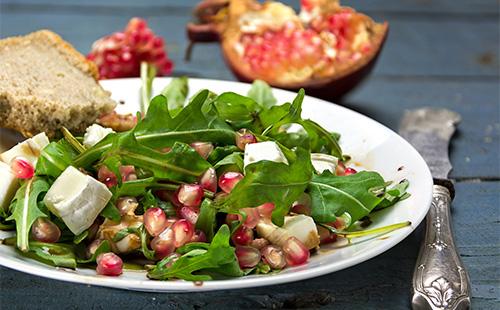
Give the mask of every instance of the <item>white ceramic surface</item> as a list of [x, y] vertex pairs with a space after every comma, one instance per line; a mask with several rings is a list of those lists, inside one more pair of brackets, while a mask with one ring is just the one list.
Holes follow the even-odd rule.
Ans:
[[[97, 276], [94, 270], [80, 269], [75, 270], [51, 267], [21, 256], [11, 247], [0, 245], [0, 265], [39, 276], [71, 282], [142, 291], [197, 291], [231, 289], [270, 285], [312, 278], [356, 265], [388, 250], [401, 241], [413, 231], [424, 218], [430, 205], [432, 193], [432, 179], [428, 168], [424, 161], [414, 148], [394, 132], [374, 120], [340, 106], [311, 97], [306, 97], [303, 106], [303, 115], [316, 121], [329, 130], [342, 133], [341, 144], [345, 153], [352, 155], [354, 162], [361, 164], [364, 168], [378, 171], [385, 179], [396, 181], [406, 178], [411, 182], [409, 190], [411, 197], [390, 208], [377, 213], [370, 228], [378, 227], [404, 221], [411, 221], [411, 226], [380, 236], [355, 241], [352, 245], [342, 247], [338, 244], [322, 247], [318, 254], [313, 255], [307, 265], [287, 269], [277, 274], [244, 277], [221, 281], [208, 281], [200, 285], [184, 281], [154, 281], [146, 279], [146, 273], [141, 271], [127, 271], [119, 277]], [[119, 79], [102, 81], [104, 87], [112, 92], [114, 99], [125, 102], [117, 107], [118, 112], [135, 112], [138, 108], [139, 91], [140, 83], [139, 79]], [[191, 94], [203, 88], [207, 88], [217, 93], [229, 91], [245, 94], [251, 85], [233, 82], [198, 79], [190, 79]], [[274, 93], [280, 104], [294, 99], [295, 93], [275, 89]], [[2, 141], [0, 148], [11, 143], [10, 139], [16, 139], [16, 136], [5, 130], [0, 130]], [[169, 82], [168, 78], [157, 78], [154, 83], [154, 88], [157, 92]], [[0, 238], [8, 237], [10, 233], [0, 231]]]

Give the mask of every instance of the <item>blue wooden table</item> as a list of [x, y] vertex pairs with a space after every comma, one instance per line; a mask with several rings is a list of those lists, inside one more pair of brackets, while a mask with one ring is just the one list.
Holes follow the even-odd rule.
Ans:
[[[500, 233], [500, 186], [499, 37], [499, 8], [496, 0], [372, 0], [368, 1], [352, 0], [345, 3], [367, 13], [379, 21], [387, 20], [390, 24], [390, 34], [384, 50], [374, 72], [368, 80], [343, 100], [342, 104], [369, 116], [396, 130], [405, 109], [427, 106], [447, 107], [461, 113], [463, 120], [451, 146], [452, 176], [456, 181], [457, 193], [453, 205], [453, 225], [460, 254], [470, 274], [472, 283], [472, 304], [475, 309], [500, 309]], [[57, 308], [138, 309], [155, 307], [191, 309], [206, 308], [294, 308], [379, 309], [407, 309], [410, 305], [410, 281], [422, 234], [421, 228], [391, 250], [358, 266], [314, 279], [283, 285], [251, 289], [205, 293], [173, 294], [143, 293], [73, 284], [45, 279], [0, 267], [0, 308]], [[59, 33], [83, 53], [87, 53], [92, 42], [103, 35], [121, 29], [132, 16], [146, 17], [154, 31], [166, 38], [171, 58], [176, 62], [175, 74], [229, 80], [234, 79], [223, 63], [217, 45], [200, 45], [195, 47], [190, 64], [182, 60], [187, 43], [183, 26], [191, 19], [190, 12], [195, 1], [115, 0], [62, 1], [52, 0], [0, 0], [0, 37], [23, 34], [42, 28], [49, 28]]]

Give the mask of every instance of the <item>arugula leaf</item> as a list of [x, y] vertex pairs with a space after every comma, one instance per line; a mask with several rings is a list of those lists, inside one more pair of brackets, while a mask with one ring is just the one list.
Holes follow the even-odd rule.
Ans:
[[214, 165], [225, 157], [235, 152], [239, 152], [241, 151], [237, 146], [233, 145], [227, 145], [225, 146], [218, 146], [212, 151], [207, 159], [207, 161], [213, 165]]
[[228, 155], [221, 160], [217, 162], [214, 166], [215, 169], [218, 169], [222, 167], [229, 166], [229, 168], [236, 168], [238, 171], [243, 172], [243, 166], [244, 164], [242, 154], [241, 152], [236, 152], [229, 155]]
[[103, 156], [102, 161], [108, 161], [111, 157], [115, 162], [119, 162], [123, 165], [131, 165], [150, 170], [154, 176], [158, 178], [189, 182], [195, 182], [211, 165], [205, 160], [192, 148], [188, 145], [183, 143], [175, 143], [169, 153], [161, 153], [138, 143], [132, 131], [128, 133], [117, 137], [112, 146]]
[[189, 90], [187, 77], [179, 77], [177, 78], [173, 78], [169, 84], [161, 91], [161, 94], [167, 98], [168, 105], [168, 109], [171, 111], [177, 110], [178, 111], [183, 107], [187, 97]]
[[256, 207], [270, 201], [275, 204], [275, 208], [273, 212], [273, 220], [276, 224], [281, 226], [291, 204], [300, 197], [307, 187], [312, 177], [313, 169], [310, 158], [310, 153], [306, 150], [299, 147], [295, 153], [288, 151], [284, 152], [290, 165], [269, 161], [260, 161], [247, 166], [245, 169], [245, 177], [240, 181], [236, 185], [229, 195], [216, 201], [216, 207], [228, 213], [238, 213], [239, 208]]
[[311, 215], [317, 223], [326, 223], [335, 221], [336, 217], [341, 215], [346, 211], [352, 218], [351, 224], [369, 214], [382, 200], [373, 193], [371, 189], [379, 187], [383, 187], [385, 183], [382, 177], [377, 172], [362, 171], [352, 175], [346, 176], [338, 176], [334, 175], [327, 170], [320, 175], [315, 175], [312, 180], [308, 188], [312, 201], [312, 206]]
[[217, 211], [212, 205], [212, 201], [208, 199], [204, 199], [200, 207], [200, 212], [196, 224], [196, 228], [202, 230], [206, 236], [209, 241], [213, 238], [216, 226], [216, 219]]
[[54, 266], [65, 267], [75, 269], [77, 265], [76, 257], [74, 251], [74, 247], [66, 244], [54, 243], [46, 243], [34, 241], [29, 241], [29, 251], [22, 254], [24, 255], [50, 265]]
[[120, 214], [119, 210], [110, 202], [108, 202], [108, 203], [105, 207], [101, 212], [100, 215], [115, 222], [120, 222], [121, 215]]
[[144, 225], [141, 225], [138, 230], [141, 241], [141, 250], [143, 254], [147, 259], [151, 260], [155, 260], [155, 251], [148, 248], [149, 241], [148, 238], [148, 234], [146, 230]]
[[310, 137], [316, 137], [317, 143], [323, 143], [321, 144], [316, 144], [315, 151], [319, 151], [319, 147], [321, 149], [323, 144], [326, 150], [329, 154], [334, 156], [341, 160], [344, 159], [341, 148], [338, 143], [338, 139], [335, 139], [336, 135], [329, 132], [315, 122], [311, 120], [304, 120], [300, 122], [300, 123], [306, 131]]
[[277, 101], [273, 94], [270, 86], [265, 82], [261, 80], [255, 80], [252, 85], [251, 88], [248, 92], [247, 96], [251, 98], [256, 102], [264, 109], [269, 109], [276, 104]]
[[99, 245], [94, 253], [90, 258], [86, 259], [77, 259], [77, 263], [82, 264], [84, 264], [95, 263], [97, 258], [100, 254], [109, 252], [111, 251], [111, 247], [108, 241], [109, 240], [103, 240]]
[[214, 279], [211, 275], [201, 274], [199, 273], [209, 270], [221, 270], [221, 267], [230, 264], [234, 264], [237, 259], [235, 255], [235, 249], [229, 245], [230, 236], [230, 232], [227, 225], [223, 225], [214, 237], [207, 249], [193, 249], [182, 256], [169, 267], [166, 266], [160, 262], [153, 269], [148, 272], [148, 277], [152, 279], [163, 280], [174, 278], [182, 279], [190, 281], [205, 281]]
[[398, 202], [407, 198], [411, 195], [405, 191], [409, 186], [409, 181], [405, 179], [399, 183], [392, 187], [386, 190], [384, 194], [383, 199], [375, 208], [374, 210], [378, 210], [386, 208], [392, 206]]
[[17, 248], [23, 252], [29, 251], [30, 247], [29, 241], [30, 229], [34, 222], [40, 217], [47, 217], [47, 215], [38, 208], [38, 201], [41, 201], [42, 197], [41, 196], [49, 190], [49, 184], [44, 178], [35, 178], [27, 181], [19, 188], [10, 206], [12, 213], [10, 217], [6, 220], [14, 220], [16, 223]]
[[43, 149], [37, 162], [36, 168], [35, 170], [37, 175], [44, 175], [49, 176], [55, 179], [71, 164], [73, 160], [77, 155], [76, 151], [73, 148], [65, 139], [62, 139], [57, 142], [52, 142]]
[[260, 109], [260, 107], [253, 99], [231, 92], [227, 92], [220, 95], [215, 99], [214, 104], [221, 118], [232, 125], [233, 129], [249, 128], [253, 128], [253, 123], [256, 118], [257, 113]]

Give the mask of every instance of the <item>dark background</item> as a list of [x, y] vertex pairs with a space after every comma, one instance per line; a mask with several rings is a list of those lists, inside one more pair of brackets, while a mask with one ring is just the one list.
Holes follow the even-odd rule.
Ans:
[[[454, 166], [452, 176], [457, 182], [457, 194], [453, 206], [453, 223], [458, 249], [471, 277], [474, 309], [500, 309], [500, 232], [500, 185], [499, 138], [500, 134], [499, 87], [499, 2], [494, 0], [467, 1], [463, 0], [359, 0], [342, 2], [368, 14], [378, 21], [388, 20], [390, 27], [389, 37], [379, 61], [371, 77], [340, 103], [371, 117], [395, 130], [405, 109], [427, 105], [451, 108], [460, 113], [464, 119], [452, 144], [451, 159]], [[0, 267], [0, 309], [31, 308], [55, 308], [138, 309], [155, 307], [192, 309], [205, 308], [276, 308], [405, 309], [410, 307], [410, 282], [422, 232], [422, 227], [397, 246], [383, 254], [357, 266], [318, 278], [284, 285], [250, 289], [206, 293], [168, 294], [133, 292], [61, 282], [37, 277]], [[60, 34], [85, 55], [94, 40], [108, 33], [122, 29], [132, 16], [145, 17], [154, 31], [166, 39], [170, 56], [176, 64], [174, 75], [234, 80], [224, 64], [217, 45], [199, 45], [195, 47], [190, 64], [182, 60], [187, 45], [184, 26], [191, 18], [191, 8], [197, 1], [111, 0], [65, 1], [49, 0], [0, 0], [0, 37], [24, 34], [42, 28], [48, 28]], [[290, 1], [296, 8], [299, 1]]]

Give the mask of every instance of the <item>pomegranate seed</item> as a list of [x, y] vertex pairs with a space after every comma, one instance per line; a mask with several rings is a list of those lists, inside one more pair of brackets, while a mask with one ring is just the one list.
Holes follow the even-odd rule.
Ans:
[[284, 253], [281, 248], [278, 247], [274, 245], [268, 245], [261, 249], [261, 253], [263, 261], [269, 265], [272, 269], [283, 269], [286, 265], [286, 261]]
[[307, 206], [301, 204], [297, 204], [292, 207], [291, 212], [298, 214], [304, 214], [309, 216], [311, 213], [311, 208]]
[[240, 180], [244, 177], [241, 173], [229, 171], [224, 173], [219, 177], [219, 181], [218, 184], [221, 189], [226, 193], [230, 193], [232, 190]]
[[332, 224], [331, 222], [331, 226], [335, 227], [337, 230], [341, 230], [346, 228], [346, 223], [343, 217], [337, 217], [335, 221]]
[[320, 240], [320, 244], [326, 244], [335, 242], [337, 238], [336, 234], [332, 233], [327, 229], [321, 226], [317, 226], [317, 228]]
[[211, 152], [213, 151], [214, 147], [212, 143], [206, 142], [193, 142], [195, 143], [191, 143], [190, 146], [195, 149], [195, 150], [199, 155], [205, 159], [207, 159]]
[[241, 221], [243, 217], [239, 214], [227, 214], [226, 217], [226, 225], [227, 223], [230, 227], [231, 226], [233, 222], [237, 221]]
[[252, 241], [249, 245], [260, 250], [266, 246], [269, 245], [269, 241], [266, 239], [262, 238], [258, 238], [253, 240]]
[[197, 211], [192, 208], [188, 207], [183, 207], [179, 209], [179, 217], [188, 220], [192, 225], [196, 224], [199, 215]]
[[237, 257], [238, 261], [238, 262], [241, 268], [252, 268], [256, 266], [260, 261], [261, 259], [261, 255], [259, 250], [255, 248], [248, 246], [237, 246], [235, 250], [235, 253]]
[[110, 188], [117, 185], [117, 179], [115, 174], [104, 165], [103, 165], [99, 168], [98, 173], [98, 180], [102, 183], [103, 183], [109, 188]]
[[175, 241], [174, 232], [171, 228], [167, 228], [157, 236], [151, 240], [150, 246], [155, 252], [155, 257], [158, 259], [162, 259], [175, 251]]
[[345, 169], [346, 169], [344, 164], [342, 162], [338, 162], [338, 163], [335, 170], [335, 174], [338, 176], [344, 176], [345, 174]]
[[199, 207], [202, 201], [204, 194], [204, 192], [201, 186], [197, 184], [182, 184], [176, 192], [176, 197], [180, 204], [184, 206], [191, 207]]
[[245, 147], [247, 144], [256, 143], [257, 141], [256, 137], [250, 132], [246, 129], [240, 129], [237, 134], [236, 139], [236, 144], [239, 149], [244, 150], [245, 150]]
[[119, 276], [123, 271], [123, 263], [121, 258], [112, 252], [100, 254], [97, 258], [97, 266], [96, 270], [97, 274], [101, 275], [112, 276]]
[[358, 172], [353, 168], [352, 168], [349, 167], [345, 169], [344, 175], [346, 176], [350, 175], [355, 174]]
[[272, 213], [275, 207], [276, 206], [272, 203], [266, 203], [256, 208], [261, 218], [268, 219], [269, 219], [272, 217]]
[[253, 228], [256, 226], [260, 219], [260, 216], [258, 208], [244, 208], [240, 210], [244, 213], [245, 213], [246, 217], [244, 222], [243, 225], [249, 228]]
[[13, 159], [12, 160], [10, 164], [11, 165], [11, 169], [13, 173], [17, 178], [22, 179], [29, 179], [33, 177], [35, 172], [35, 170], [33, 166], [26, 158], [18, 156]]
[[125, 165], [127, 166], [120, 166], [119, 170], [122, 178], [122, 181], [125, 182], [130, 181], [137, 180], [137, 176], [135, 171], [135, 167], [130, 165]]
[[204, 173], [200, 179], [200, 182], [199, 182], [203, 189], [210, 191], [215, 193], [217, 190], [217, 177], [215, 169], [211, 167]]
[[310, 254], [308, 249], [304, 245], [304, 244], [294, 237], [290, 237], [283, 243], [282, 249], [285, 254], [286, 261], [288, 266], [297, 266], [306, 263], [309, 258]]
[[234, 232], [231, 239], [235, 245], [249, 245], [253, 240], [254, 234], [252, 229], [244, 226], [242, 225]]
[[191, 242], [207, 242], [207, 239], [205, 233], [201, 230], [196, 230], [193, 236], [190, 241]]
[[192, 239], [194, 232], [194, 225], [185, 219], [180, 219], [172, 225], [172, 230], [174, 231], [175, 241], [175, 246], [176, 248], [180, 247], [188, 242]]
[[125, 196], [126, 197], [121, 197], [117, 199], [116, 206], [122, 216], [126, 214], [133, 214], [138, 205], [137, 199], [135, 197], [131, 197]]
[[144, 216], [144, 225], [146, 229], [151, 236], [157, 236], [166, 228], [167, 224], [167, 218], [164, 212], [161, 208], [155, 207], [154, 208], [150, 208], [145, 211]]
[[54, 243], [58, 241], [61, 235], [61, 232], [58, 226], [48, 219], [39, 217], [33, 224], [31, 230], [31, 234], [33, 239], [37, 241], [49, 243]]

